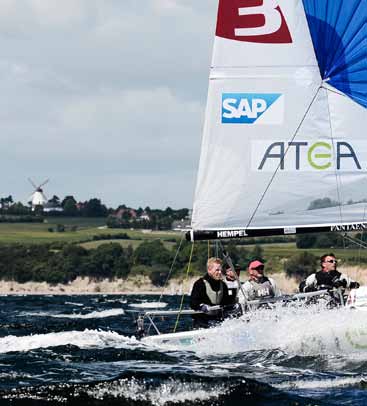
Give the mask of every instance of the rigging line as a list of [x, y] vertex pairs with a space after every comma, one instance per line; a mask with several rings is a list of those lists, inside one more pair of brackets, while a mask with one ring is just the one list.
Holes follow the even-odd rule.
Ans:
[[[341, 91], [337, 90], [336, 90], [333, 88], [331, 88], [331, 85], [326, 86], [322, 85], [321, 87], [326, 90], [330, 91], [332, 93], [342, 96], [346, 98], [348, 97], [349, 99], [349, 97], [345, 95], [346, 94]], [[328, 83], [327, 81], [326, 83]]]
[[321, 88], [322, 88], [322, 84], [320, 84], [306, 111], [299, 124], [290, 142], [289, 142], [285, 152], [273, 174], [260, 198], [258, 203], [245, 228], [248, 228], [253, 220], [266, 194], [275, 178], [275, 177], [278, 172], [280, 167], [284, 164], [284, 160], [286, 155], [290, 148], [290, 144], [293, 142], [296, 137], [298, 132], [304, 121], [310, 109], [317, 97]]
[[[164, 283], [162, 291], [159, 297], [158, 303], [161, 303], [161, 301], [163, 297], [164, 292], [167, 286], [168, 281], [170, 278], [172, 271], [181, 248], [185, 235], [186, 234], [182, 233], [182, 237], [180, 241], [179, 245], [177, 249], [173, 260], [168, 274]], [[147, 334], [149, 334], [152, 324], [150, 324], [147, 331]], [[152, 320], [154, 320], [154, 316], [152, 316]]]
[[235, 276], [238, 287], [238, 291], [237, 295], [238, 297], [238, 293], [241, 292], [243, 297], [245, 307], [247, 305], [247, 301], [245, 293], [241, 283], [240, 278], [236, 271], [231, 258], [229, 254], [225, 251], [224, 247], [221, 241], [219, 239], [219, 243], [221, 247], [224, 258], [230, 268]]
[[[173, 331], [173, 333], [175, 333], [177, 329], [183, 306], [183, 304], [185, 294], [183, 290], [182, 295], [179, 310], [175, 324]], [[189, 277], [190, 270], [193, 254], [194, 244], [194, 240], [192, 243], [190, 255], [186, 273], [186, 282], [188, 279], [188, 275]]]
[[367, 243], [366, 243], [362, 241], [360, 242], [357, 240], [348, 236], [347, 234], [343, 234], [343, 239], [347, 240], [357, 245], [361, 248], [367, 248]]
[[[340, 190], [341, 185], [341, 181], [340, 176], [337, 172], [337, 165], [335, 165], [335, 174], [337, 191], [337, 195], [339, 206], [340, 221], [343, 223], [342, 204], [342, 198]], [[331, 138], [334, 157], [335, 160], [336, 158], [336, 153], [335, 149], [333, 133], [333, 129], [331, 121], [331, 115], [329, 103], [329, 96], [326, 88], [327, 103], [328, 115], [329, 119], [329, 123]], [[345, 242], [343, 239], [344, 243], [344, 250], [345, 248]], [[339, 185], [339, 181], [340, 183], [340, 188]]]
[[160, 303], [161, 301], [165, 290], [169, 279], [173, 270], [173, 268], [174, 266], [179, 253], [184, 239], [185, 238], [185, 234], [183, 232], [182, 235], [179, 245], [177, 249], [172, 263], [168, 274], [166, 279], [158, 302]]
[[[363, 228], [361, 235], [361, 241], [364, 242], [364, 237], [365, 229]], [[359, 267], [361, 264], [361, 247], [359, 247]], [[366, 211], [366, 203], [364, 206], [364, 209], [363, 222], [365, 221]]]

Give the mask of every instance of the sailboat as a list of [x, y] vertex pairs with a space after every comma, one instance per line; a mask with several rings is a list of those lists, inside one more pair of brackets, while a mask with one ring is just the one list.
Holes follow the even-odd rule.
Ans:
[[210, 240], [337, 231], [362, 231], [366, 229], [367, 170], [367, 0], [219, 0], [219, 5], [198, 176], [193, 208], [191, 230], [186, 234], [189, 240]]

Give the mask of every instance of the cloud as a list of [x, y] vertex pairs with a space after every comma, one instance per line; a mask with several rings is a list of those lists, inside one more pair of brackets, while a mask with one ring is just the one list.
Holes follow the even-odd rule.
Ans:
[[[67, 0], [25, 0], [21, 2], [3, 0], [0, 10], [0, 43], [2, 50], [0, 62], [0, 84], [2, 91], [0, 102], [0, 127], [3, 144], [0, 168], [4, 174], [0, 194], [12, 194], [20, 199], [28, 193], [27, 176], [32, 175], [38, 178], [51, 177], [52, 194], [74, 194], [84, 199], [91, 196], [97, 181], [103, 183], [101, 198], [109, 204], [127, 203], [139, 205], [139, 199], [152, 206], [151, 199], [159, 206], [165, 206], [169, 201], [172, 206], [190, 205], [196, 175], [208, 79], [217, 0], [145, 0], [143, 5], [135, 0]], [[116, 182], [123, 182], [124, 194], [116, 193]], [[133, 186], [136, 180], [140, 187]]]

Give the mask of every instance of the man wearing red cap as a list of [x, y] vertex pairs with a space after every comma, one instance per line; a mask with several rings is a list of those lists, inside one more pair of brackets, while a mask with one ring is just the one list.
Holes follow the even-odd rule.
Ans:
[[[278, 288], [275, 281], [271, 278], [266, 277], [264, 274], [264, 270], [265, 266], [260, 260], [252, 260], [248, 265], [249, 279], [242, 287], [242, 289], [239, 293], [239, 302], [245, 304], [247, 301], [252, 300], [269, 298], [281, 296], [281, 292]], [[245, 297], [242, 297], [244, 293]]]

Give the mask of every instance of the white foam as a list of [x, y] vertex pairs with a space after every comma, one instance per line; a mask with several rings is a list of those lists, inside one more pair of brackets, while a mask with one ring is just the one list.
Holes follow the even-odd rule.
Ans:
[[341, 355], [348, 354], [348, 358], [353, 357], [367, 359], [367, 320], [364, 313], [343, 308], [331, 310], [316, 306], [305, 308], [287, 308], [279, 306], [271, 311], [267, 310], [257, 311], [250, 315], [246, 315], [239, 319], [235, 319], [224, 321], [219, 328], [203, 330], [203, 339], [198, 340], [191, 346], [183, 345], [179, 348], [193, 350], [199, 355], [228, 354], [257, 350], [266, 350], [279, 349], [290, 355], [317, 356], [321, 354], [330, 355]]
[[74, 345], [82, 349], [93, 348], [107, 348], [111, 347], [116, 348], [135, 348], [141, 345], [134, 337], [132, 338], [120, 335], [115, 332], [92, 330], [87, 329], [83, 331], [72, 331], [24, 336], [12, 336], [12, 335], [0, 338], [0, 353], [17, 352], [23, 352], [41, 348], [45, 348], [68, 345]]
[[108, 310], [100, 311], [96, 311], [86, 314], [61, 314], [50, 316], [53, 317], [61, 318], [82, 319], [105, 318], [116, 316], [125, 314], [123, 309], [110, 309]]
[[277, 388], [282, 390], [303, 389], [324, 389], [331, 388], [346, 387], [355, 386], [360, 384], [365, 381], [365, 377], [361, 376], [357, 377], [346, 377], [329, 379], [317, 380], [301, 380], [286, 382], [279, 384], [271, 385]]
[[122, 315], [125, 313], [123, 309], [108, 309], [110, 310], [98, 311], [94, 311], [90, 313], [84, 314], [75, 313], [69, 314], [55, 314], [48, 312], [36, 312], [20, 313], [19, 316], [26, 316], [47, 317], [58, 318], [81, 319], [85, 319], [104, 318]]
[[229, 390], [219, 383], [214, 388], [206, 389], [202, 383], [184, 383], [172, 379], [154, 388], [147, 387], [144, 382], [140, 383], [134, 379], [122, 379], [109, 384], [98, 385], [87, 392], [89, 396], [93, 397], [99, 400], [103, 400], [107, 396], [117, 398], [124, 397], [136, 401], [146, 401], [150, 402], [155, 406], [163, 406], [168, 403], [179, 403], [199, 401], [206, 401], [212, 398], [217, 398], [220, 394], [224, 394]]

